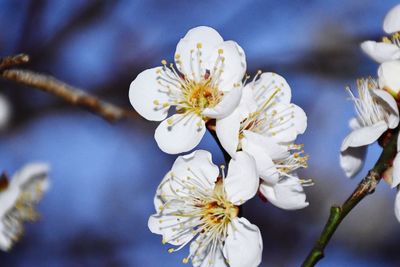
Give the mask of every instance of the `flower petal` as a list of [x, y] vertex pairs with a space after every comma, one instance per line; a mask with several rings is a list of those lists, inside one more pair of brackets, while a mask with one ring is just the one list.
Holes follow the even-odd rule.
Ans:
[[395, 214], [395, 215], [398, 221], [400, 222], [400, 192], [399, 189], [396, 195], [395, 202], [394, 206]]
[[228, 173], [226, 178], [224, 181], [224, 187], [227, 195], [227, 199], [231, 201], [234, 205], [240, 205], [251, 198], [257, 193], [259, 182], [259, 178], [257, 172], [256, 165], [254, 160], [251, 156], [244, 152], [237, 152], [235, 159], [231, 159], [228, 168]]
[[[178, 69], [182, 73], [187, 77], [192, 80], [199, 80], [200, 75], [204, 75], [205, 73], [204, 61], [210, 57], [212, 52], [216, 49], [216, 46], [222, 43], [223, 39], [216, 30], [210, 27], [204, 26], [200, 26], [192, 29], [187, 32], [185, 36], [181, 39], [177, 45], [175, 56], [175, 61]], [[200, 43], [200, 47], [198, 47]]]
[[240, 101], [242, 92], [242, 88], [235, 88], [225, 94], [222, 99], [215, 107], [211, 108], [207, 108], [203, 110], [202, 115], [207, 116], [205, 117], [220, 119], [225, 117], [231, 114], [238, 105]]
[[364, 161], [367, 149], [367, 146], [361, 146], [359, 147], [348, 147], [344, 152], [343, 150], [340, 154], [340, 165], [343, 170], [344, 171], [346, 176], [350, 178], [356, 175], [361, 169], [364, 163]]
[[[266, 101], [281, 103], [285, 104], [289, 104], [291, 99], [291, 89], [286, 80], [281, 76], [275, 73], [269, 72], [266, 73], [262, 73], [259, 78], [255, 82], [250, 84], [252, 87], [254, 96], [259, 106], [263, 106]], [[271, 96], [275, 93], [272, 101], [271, 100]]]
[[393, 164], [393, 169], [392, 180], [391, 187], [393, 188], [399, 185], [400, 183], [400, 153], [397, 153], [394, 159]]
[[400, 5], [397, 5], [391, 9], [387, 14], [384, 19], [383, 28], [385, 32], [390, 34], [393, 33], [400, 31]]
[[395, 60], [400, 58], [400, 48], [397, 46], [393, 44], [381, 42], [370, 41], [366, 41], [361, 44], [361, 49], [370, 57], [374, 60], [379, 63], [383, 63], [387, 61]]
[[212, 79], [218, 84], [218, 88], [220, 91], [227, 92], [235, 88], [235, 84], [240, 84], [246, 72], [246, 59], [245, 54], [243, 50], [236, 42], [232, 41], [226, 41], [216, 46], [213, 52], [209, 58], [205, 62], [205, 68], [210, 71]]
[[400, 90], [400, 61], [389, 61], [381, 64], [378, 70], [379, 84], [380, 88], [382, 88], [397, 95], [397, 94]]
[[228, 228], [228, 233], [223, 250], [224, 255], [228, 262], [230, 267], [255, 267], [260, 265], [262, 257], [262, 253], [263, 247], [262, 239], [260, 231], [258, 227], [250, 223], [247, 219], [243, 218], [234, 218]]
[[399, 112], [396, 101], [395, 100], [389, 93], [383, 90], [376, 89], [372, 89], [373, 93], [380, 98], [382, 103], [383, 102], [388, 108], [388, 110], [390, 110], [388, 119], [388, 127], [391, 129], [396, 128], [399, 123]]
[[[129, 97], [131, 104], [136, 111], [143, 117], [148, 120], [155, 121], [160, 121], [166, 118], [168, 114], [169, 106], [169, 97], [162, 85], [158, 83], [158, 78], [159, 74], [156, 72], [161, 70], [161, 67], [154, 68], [148, 69], [139, 74], [136, 78], [130, 85], [129, 93]], [[166, 68], [164, 71], [169, 72]], [[164, 104], [168, 104], [168, 106]]]
[[218, 267], [230, 267], [226, 262], [224, 257], [222, 253], [222, 248], [219, 243], [213, 252], [210, 250], [214, 247], [212, 242], [205, 246], [203, 245], [202, 241], [212, 239], [209, 232], [205, 232], [199, 234], [195, 241], [191, 242], [190, 247], [190, 255], [193, 255], [192, 261], [193, 267], [209, 267], [213, 266]]
[[307, 126], [307, 117], [305, 113], [301, 108], [296, 105], [292, 104], [288, 105], [279, 103], [272, 108], [268, 110], [268, 114], [277, 114], [273, 117], [275, 121], [268, 126], [270, 126], [267, 130], [268, 135], [276, 141], [276, 142], [284, 144], [291, 143], [296, 139], [298, 134], [302, 134], [305, 130]]
[[160, 149], [166, 153], [171, 154], [176, 154], [188, 151], [192, 149], [198, 145], [202, 138], [205, 132], [205, 124], [201, 117], [193, 114], [176, 114], [160, 123], [155, 132], [155, 139]]
[[344, 152], [349, 147], [356, 147], [365, 146], [370, 144], [376, 141], [388, 128], [387, 124], [383, 121], [379, 121], [379, 122], [374, 124], [370, 126], [363, 127], [352, 131], [343, 141], [341, 147], [341, 151]]
[[222, 146], [231, 157], [235, 157], [239, 142], [239, 138], [240, 122], [242, 121], [239, 110], [236, 110], [228, 116], [224, 118], [216, 120], [216, 132], [218, 139]]
[[266, 198], [270, 202], [274, 205], [280, 208], [288, 210], [295, 210], [305, 208], [310, 204], [306, 200], [306, 196], [300, 181], [298, 178], [290, 177], [286, 177], [286, 178], [277, 183], [271, 186], [263, 181], [260, 185], [260, 191]]

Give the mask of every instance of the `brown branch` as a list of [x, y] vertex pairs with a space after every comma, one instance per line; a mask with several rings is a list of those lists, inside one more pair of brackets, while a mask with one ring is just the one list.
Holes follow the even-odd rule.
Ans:
[[110, 122], [114, 122], [129, 117], [133, 117], [137, 115], [133, 111], [127, 110], [101, 100], [94, 96], [90, 95], [78, 88], [69, 85], [49, 75], [38, 73], [29, 70], [13, 69], [5, 70], [0, 74], [2, 78], [39, 89], [59, 97], [71, 104], [85, 108], [98, 115]]
[[331, 206], [330, 215], [326, 224], [314, 246], [301, 266], [304, 267], [314, 267], [324, 256], [324, 252], [333, 235], [345, 217], [352, 211], [355, 206], [369, 194], [373, 193], [381, 178], [385, 170], [387, 170], [391, 165], [397, 151], [397, 138], [399, 129], [396, 130], [384, 148], [378, 160], [372, 169], [368, 173], [366, 177], [361, 181], [348, 199], [340, 206]]
[[8, 68], [14, 66], [22, 64], [29, 62], [29, 56], [26, 54], [17, 54], [19, 55], [9, 56], [5, 57], [0, 59], [0, 69]]

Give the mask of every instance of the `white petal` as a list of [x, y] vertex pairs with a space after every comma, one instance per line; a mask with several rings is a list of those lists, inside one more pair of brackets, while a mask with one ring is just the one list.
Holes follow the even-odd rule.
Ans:
[[397, 144], [397, 152], [400, 152], [400, 134], [398, 135]]
[[362, 50], [370, 57], [374, 60], [379, 63], [382, 63], [388, 61], [395, 60], [400, 58], [400, 48], [397, 46], [393, 44], [381, 42], [370, 41], [366, 41], [361, 44], [361, 46]]
[[398, 221], [400, 222], [400, 191], [398, 191], [396, 195], [394, 207], [395, 213], [395, 215]]
[[[27, 184], [32, 182], [38, 179], [42, 179], [45, 181], [47, 181], [47, 175], [48, 175], [49, 169], [49, 165], [45, 163], [31, 163], [24, 166], [24, 167], [14, 174], [11, 181], [10, 186], [17, 185], [20, 187], [26, 186]], [[44, 190], [48, 188], [46, 187], [42, 188], [44, 189]], [[47, 182], [45, 183], [46, 186], [48, 186]]]
[[225, 94], [220, 102], [215, 107], [211, 108], [207, 108], [203, 110], [202, 114], [207, 117], [212, 118], [220, 119], [225, 117], [231, 114], [238, 105], [240, 101], [242, 92], [242, 88], [235, 88], [230, 91], [226, 93]]
[[11, 106], [7, 98], [6, 98], [2, 95], [0, 95], [0, 129], [5, 129], [3, 128], [7, 127], [9, 120], [11, 116]]
[[191, 242], [190, 247], [190, 255], [193, 255], [192, 263], [194, 267], [230, 267], [226, 262], [224, 257], [222, 253], [222, 249], [221, 244], [216, 245], [219, 246], [213, 251], [211, 251], [212, 247], [212, 243], [208, 244], [205, 248], [201, 241], [212, 238], [209, 233], [205, 232], [200, 234], [195, 241]]
[[231, 157], [235, 157], [239, 142], [239, 138], [240, 122], [242, 121], [239, 110], [236, 110], [228, 116], [224, 118], [216, 120], [216, 132], [218, 139], [222, 146]]
[[[243, 50], [236, 42], [232, 41], [225, 41], [217, 46], [214, 50], [210, 57], [205, 62], [205, 68], [211, 72], [211, 78], [218, 80], [218, 89], [225, 92], [229, 91], [234, 88], [234, 85], [241, 82], [246, 72], [246, 60], [245, 55]], [[225, 58], [223, 60], [217, 59], [221, 57]], [[223, 51], [222, 55], [219, 51]]]
[[392, 95], [391, 95], [387, 92], [383, 90], [377, 89], [372, 89], [372, 91], [374, 95], [380, 97], [377, 99], [379, 99], [387, 106], [390, 111], [390, 116], [388, 120], [388, 124], [389, 128], [393, 129], [393, 128], [397, 127], [397, 126], [399, 122], [399, 112], [398, 107], [396, 101]]
[[201, 117], [193, 114], [176, 114], [160, 123], [155, 132], [155, 139], [160, 149], [166, 153], [171, 154], [176, 154], [189, 151], [198, 145], [202, 138], [205, 132], [205, 124]]
[[354, 130], [358, 129], [362, 127], [358, 118], [354, 117], [350, 119], [349, 122], [349, 127], [353, 130]]
[[[269, 72], [267, 73], [262, 73], [259, 78], [255, 83], [251, 83], [255, 97], [259, 106], [263, 106], [266, 101], [270, 101], [271, 103], [275, 101], [278, 103], [289, 104], [291, 99], [291, 89], [286, 80], [281, 76], [275, 73]], [[275, 95], [272, 101], [271, 97], [274, 93]]]
[[394, 159], [393, 163], [393, 167], [392, 182], [391, 187], [393, 188], [399, 185], [400, 183], [400, 153], [397, 153]]
[[[204, 61], [210, 57], [212, 52], [216, 49], [216, 46], [222, 43], [223, 39], [215, 29], [205, 26], [199, 26], [188, 31], [186, 35], [180, 40], [177, 46], [175, 54], [175, 58], [176, 64], [180, 72], [181, 72], [191, 80], [201, 77], [199, 76], [205, 74]], [[201, 44], [201, 49], [197, 48], [198, 44]], [[179, 55], [179, 59], [177, 59], [177, 55]], [[200, 69], [198, 68], [200, 63]]]
[[383, 26], [384, 31], [390, 34], [390, 33], [394, 33], [400, 31], [400, 5], [397, 5], [391, 9], [387, 14], [385, 17], [384, 21]]
[[223, 250], [224, 255], [228, 262], [230, 267], [255, 267], [261, 264], [263, 245], [262, 239], [260, 231], [258, 227], [250, 223], [247, 219], [243, 218], [234, 218], [228, 228], [228, 233]]
[[342, 153], [344, 151], [349, 147], [356, 147], [368, 145], [376, 141], [388, 128], [387, 124], [383, 121], [379, 121], [379, 122], [375, 124], [370, 126], [364, 127], [354, 130], [344, 139], [342, 143], [341, 149]]
[[279, 103], [272, 108], [268, 110], [268, 115], [276, 112], [275, 121], [267, 130], [269, 136], [273, 138], [276, 142], [285, 144], [294, 142], [298, 134], [302, 134], [305, 130], [307, 126], [307, 119], [306, 115], [302, 109], [296, 105], [292, 104], [288, 105]]
[[344, 152], [343, 150], [340, 154], [340, 165], [343, 170], [344, 171], [346, 176], [350, 178], [356, 175], [361, 169], [364, 163], [364, 161], [367, 149], [367, 146], [361, 146], [359, 147], [348, 147]]
[[378, 70], [379, 84], [380, 88], [387, 90], [392, 93], [397, 94], [400, 90], [400, 61], [389, 61], [381, 64]]
[[288, 210], [295, 210], [305, 208], [310, 204], [306, 200], [306, 196], [302, 186], [298, 178], [287, 177], [279, 182], [272, 186], [264, 182], [260, 183], [260, 191], [266, 198], [270, 202], [274, 205], [280, 208]]
[[[165, 107], [161, 104], [169, 103], [169, 97], [166, 92], [166, 90], [163, 86], [158, 83], [158, 77], [157, 70], [161, 70], [161, 67], [155, 67], [157, 68], [148, 69], [140, 73], [136, 78], [130, 85], [129, 93], [129, 97], [131, 104], [138, 113], [142, 116], [148, 120], [155, 121], [160, 121], [166, 118], [168, 114], [169, 106]], [[157, 101], [160, 105], [156, 106]], [[170, 72], [167, 68], [165, 71]]]
[[243, 203], [251, 198], [257, 193], [259, 182], [259, 178], [257, 172], [256, 165], [254, 160], [251, 156], [244, 152], [237, 152], [235, 159], [231, 159], [228, 168], [228, 173], [226, 178], [224, 182], [224, 187], [228, 198], [233, 204], [238, 205]]
[[178, 224], [188, 222], [194, 218], [181, 216], [162, 215], [158, 215], [156, 214], [149, 217], [148, 226], [152, 233], [159, 234], [163, 236], [163, 242], [166, 242], [172, 245], [180, 245], [185, 243], [193, 238], [194, 236], [192, 229], [193, 228], [181, 229]]

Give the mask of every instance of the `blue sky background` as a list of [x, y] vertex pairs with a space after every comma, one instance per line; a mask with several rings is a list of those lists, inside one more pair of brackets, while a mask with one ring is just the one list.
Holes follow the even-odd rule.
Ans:
[[[302, 175], [315, 180], [315, 187], [306, 188], [310, 206], [302, 211], [282, 211], [255, 198], [245, 206], [245, 216], [261, 228], [264, 242], [263, 266], [299, 266], [311, 247], [326, 220], [331, 204], [342, 202], [350, 193], [366, 170], [353, 180], [348, 180], [340, 170], [338, 159], [340, 143], [348, 132], [347, 121], [354, 113], [344, 89], [347, 84], [354, 87], [356, 78], [375, 74], [378, 66], [360, 52], [359, 43], [366, 39], [379, 39], [383, 34], [381, 27], [384, 14], [398, 2], [365, 0], [353, 1], [150, 1], [24, 1], [2, 0], [0, 4], [0, 56], [23, 52], [29, 53], [32, 58], [26, 68], [51, 74], [62, 80], [96, 94], [111, 102], [129, 108], [128, 92], [129, 84], [141, 70], [158, 65], [161, 59], [172, 59], [176, 43], [190, 28], [200, 25], [213, 26], [224, 38], [236, 41], [245, 49], [250, 75], [259, 69], [276, 72], [285, 77], [292, 88], [293, 102], [304, 108], [308, 116], [308, 130], [299, 139], [310, 156], [309, 167]], [[43, 218], [37, 223], [27, 225], [24, 237], [9, 254], [0, 252], [0, 266], [179, 266], [187, 251], [169, 254], [160, 237], [149, 233], [146, 220], [154, 212], [152, 199], [159, 181], [172, 165], [175, 156], [163, 154], [157, 147], [152, 135], [157, 124], [139, 118], [112, 125], [81, 109], [67, 105], [58, 99], [41, 92], [0, 80], [0, 93], [8, 98], [14, 110], [9, 128], [0, 133], [0, 166], [10, 174], [30, 161], [45, 161], [51, 164], [52, 187], [38, 207]], [[318, 266], [400, 266], [400, 255], [397, 250], [400, 240], [400, 226], [393, 214], [394, 191], [382, 182], [374, 194], [361, 203], [343, 223], [326, 251], [326, 257]], [[211, 137], [206, 135], [199, 147], [213, 152], [215, 163], [222, 163], [222, 157]], [[379, 155], [379, 147], [375, 145], [369, 150], [367, 167], [372, 165]]]

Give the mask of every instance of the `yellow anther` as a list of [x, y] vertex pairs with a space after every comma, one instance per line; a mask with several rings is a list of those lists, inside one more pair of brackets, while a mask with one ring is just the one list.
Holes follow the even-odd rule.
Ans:
[[153, 103], [155, 105], [159, 105], [159, 101], [158, 100], [154, 100]]
[[175, 59], [180, 59], [180, 54], [175, 54]]
[[202, 43], [197, 43], [196, 47], [199, 49], [203, 48], [202, 47]]
[[162, 239], [162, 244], [166, 244], [166, 240], [164, 239]]
[[166, 65], [167, 63], [168, 62], [164, 59], [161, 61], [162, 65]]
[[189, 261], [189, 259], [187, 258], [183, 258], [182, 262], [185, 264], [187, 264]]
[[167, 123], [168, 125], [172, 125], [173, 123], [173, 119], [169, 118], [168, 120], [167, 118]]
[[173, 248], [169, 248], [168, 251], [170, 253], [172, 253], [176, 250]]
[[218, 54], [223, 54], [224, 50], [220, 48], [219, 50], [218, 48]]

